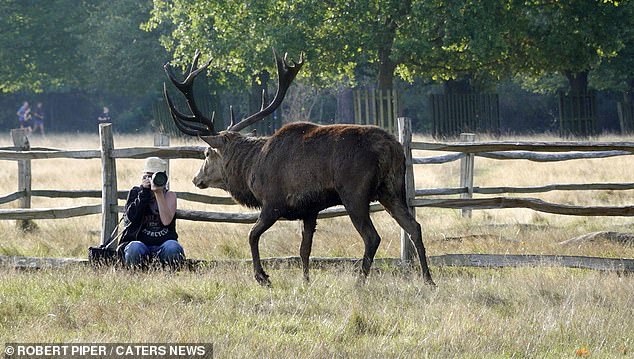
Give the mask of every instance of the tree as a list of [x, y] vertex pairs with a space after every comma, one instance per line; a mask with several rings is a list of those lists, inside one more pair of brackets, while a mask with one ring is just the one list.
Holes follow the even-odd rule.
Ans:
[[76, 71], [78, 40], [71, 35], [74, 27], [85, 15], [82, 7], [76, 6], [76, 2], [71, 0], [49, 1], [43, 2], [31, 0], [4, 0], [0, 9], [2, 13], [0, 20], [0, 33], [7, 34], [0, 37], [0, 46], [3, 50], [0, 54], [0, 93], [7, 93], [19, 91], [40, 91], [80, 85], [80, 79]]
[[328, 1], [321, 10], [322, 25], [315, 30], [316, 36], [310, 38], [312, 45], [324, 49], [324, 53], [332, 53], [331, 60], [340, 56], [342, 63], [352, 64], [357, 71], [369, 69], [379, 88], [392, 88], [395, 75], [412, 82], [416, 77], [442, 81], [469, 78], [474, 82], [483, 82], [509, 74], [507, 41], [512, 15], [505, 0], [493, 1], [478, 0], [462, 1], [430, 0], [414, 0], [400, 1], [382, 0], [369, 2]]
[[90, 90], [118, 94], [138, 98], [150, 94], [159, 94], [162, 88], [161, 84], [164, 77], [162, 66], [168, 59], [168, 54], [158, 41], [161, 31], [150, 33], [141, 29], [141, 24], [148, 19], [152, 5], [149, 1], [121, 0], [115, 2], [109, 1], [89, 2], [81, 4], [87, 17], [76, 26], [74, 35], [78, 40], [78, 52], [81, 57], [81, 64], [84, 74], [81, 87]]
[[632, 27], [632, 15], [629, 2], [585, 0], [568, 2], [563, 1], [529, 0], [520, 5], [522, 15], [517, 22], [521, 30], [521, 36], [515, 39], [514, 45], [519, 49], [515, 62], [518, 70], [537, 75], [555, 72], [559, 73], [567, 78], [570, 90], [577, 93], [587, 91], [589, 71], [599, 67], [601, 63], [617, 55], [624, 47], [624, 35], [628, 37]]
[[606, 90], [620, 91], [624, 93], [624, 101], [634, 103], [634, 2], [628, 1], [619, 5], [625, 19], [629, 19], [629, 22], [621, 24], [619, 35], [623, 45], [616, 55], [607, 57], [593, 73], [590, 79], [591, 84], [597, 89]]
[[[109, 104], [116, 108], [118, 129], [137, 128], [150, 122], [152, 103], [161, 93], [163, 79], [162, 64], [169, 59], [167, 53], [158, 41], [163, 29], [150, 33], [140, 29], [140, 25], [148, 19], [152, 4], [149, 0], [141, 2], [129, 0], [80, 2], [69, 0], [47, 2], [3, 0], [0, 4], [0, 29], [5, 36], [0, 37], [0, 45], [4, 49], [0, 54], [0, 93], [20, 93], [22, 98], [38, 98], [49, 102], [47, 108], [54, 112], [49, 118], [53, 123], [55, 115], [64, 119], [55, 123], [75, 129], [89, 128], [86, 120], [100, 105]], [[0, 122], [13, 123], [12, 113], [4, 115]], [[69, 103], [74, 103], [73, 111], [66, 111]], [[35, 92], [45, 92], [36, 97]], [[17, 101], [7, 97], [7, 101]]]
[[444, 81], [448, 92], [469, 92], [474, 87], [482, 88], [488, 83], [507, 77], [512, 73], [510, 59], [512, 52], [509, 41], [514, 35], [514, 9], [506, 0], [492, 1], [479, 0], [459, 1], [433, 0], [435, 1], [416, 1], [412, 7], [411, 21], [402, 31], [401, 41], [397, 45], [397, 51], [403, 59], [402, 64], [396, 71], [403, 77], [411, 81], [416, 77], [427, 78], [437, 81]]
[[0, 52], [0, 92], [59, 90], [73, 88], [88, 90], [106, 90], [117, 94], [136, 95], [145, 93], [149, 87], [148, 79], [154, 79], [155, 92], [159, 92], [162, 73], [162, 63], [166, 61], [167, 54], [158, 42], [159, 33], [149, 33], [140, 29], [141, 23], [148, 18], [152, 3], [127, 0], [114, 2], [104, 0], [95, 2], [80, 2], [65, 0], [47, 2], [5, 0], [2, 4], [3, 15], [0, 19], [0, 30], [4, 33], [13, 35], [0, 37], [0, 46], [7, 51]]
[[270, 69], [270, 46], [276, 46], [295, 53], [305, 52], [310, 61], [303, 71], [304, 76], [321, 85], [352, 81], [358, 76], [357, 71], [365, 66], [371, 69], [380, 87], [392, 88], [394, 71], [399, 62], [392, 52], [399, 28], [407, 19], [410, 9], [410, 1], [386, 0], [367, 2], [301, 0], [297, 1], [282, 0], [269, 2], [224, 0], [225, 1], [201, 0], [193, 2], [178, 2], [156, 1], [148, 29], [167, 21], [174, 27], [169, 37], [163, 37], [163, 43], [169, 51], [173, 51], [177, 63], [184, 65], [195, 47], [212, 54], [215, 58], [212, 66], [221, 72], [221, 82], [231, 75], [248, 81], [244, 74], [252, 76], [265, 67]]

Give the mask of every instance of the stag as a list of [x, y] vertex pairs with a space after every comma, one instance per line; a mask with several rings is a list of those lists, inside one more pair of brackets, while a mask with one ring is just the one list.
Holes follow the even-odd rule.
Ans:
[[192, 182], [199, 188], [218, 188], [228, 191], [237, 203], [260, 210], [259, 217], [249, 234], [249, 241], [256, 280], [262, 285], [270, 285], [270, 281], [261, 264], [259, 249], [260, 236], [279, 219], [302, 220], [303, 224], [300, 252], [305, 280], [309, 280], [309, 259], [319, 211], [329, 207], [343, 204], [354, 226], [363, 239], [365, 247], [361, 269], [361, 280], [366, 278], [381, 240], [370, 218], [369, 203], [377, 200], [409, 235], [417, 251], [423, 276], [427, 283], [433, 284], [426, 258], [420, 227], [407, 206], [405, 192], [405, 159], [402, 146], [393, 136], [378, 127], [353, 125], [333, 125], [321, 126], [304, 122], [286, 124], [270, 137], [255, 137], [243, 135], [239, 131], [271, 114], [281, 103], [291, 83], [303, 65], [303, 55], [297, 63], [274, 53], [278, 74], [278, 88], [274, 98], [266, 108], [263, 99], [261, 110], [236, 123], [231, 111], [231, 123], [227, 129], [216, 133], [213, 112], [210, 119], [203, 115], [194, 101], [193, 82], [196, 76], [210, 65], [211, 59], [198, 69], [199, 54], [197, 50], [191, 66], [183, 82], [176, 79], [167, 63], [164, 67], [168, 78], [184, 96], [191, 114], [184, 114], [175, 107], [164, 83], [164, 94], [176, 126], [185, 134], [199, 137], [209, 145], [205, 152], [205, 161]]

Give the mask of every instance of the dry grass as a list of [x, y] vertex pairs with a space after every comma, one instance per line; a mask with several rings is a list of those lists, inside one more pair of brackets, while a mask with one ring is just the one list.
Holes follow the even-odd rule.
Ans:
[[[70, 269], [32, 272], [0, 271], [0, 342], [59, 341], [141, 341], [214, 342], [218, 357], [411, 357], [551, 357], [575, 357], [575, 351], [586, 347], [593, 357], [631, 357], [634, 345], [634, 277], [556, 268], [488, 270], [431, 268], [439, 287], [433, 291], [416, 278], [393, 273], [374, 273], [365, 287], [355, 287], [355, 268], [314, 270], [311, 284], [303, 284], [299, 269], [270, 270], [274, 289], [259, 288], [253, 280], [249, 266], [211, 268], [201, 272], [163, 273], [95, 272]], [[632, 218], [606, 217], [593, 218], [549, 215], [521, 209], [474, 211], [472, 220], [463, 220], [457, 210], [417, 209], [429, 255], [464, 253], [562, 254], [634, 258], [634, 247], [601, 241], [563, 247], [558, 242], [594, 231], [634, 232]], [[554, 164], [476, 159], [475, 184], [481, 186], [530, 186], [556, 183], [631, 182], [631, 156], [606, 159], [569, 161]], [[0, 221], [0, 255], [86, 257], [86, 248], [99, 242], [100, 217], [96, 215], [62, 220], [37, 220], [38, 230], [26, 233], [17, 230], [14, 221]], [[179, 221], [178, 230], [189, 258], [250, 258], [246, 237], [250, 226]], [[33, 160], [33, 189], [100, 189], [99, 160], [59, 160]], [[363, 253], [363, 244], [347, 217], [319, 221], [312, 255], [358, 257]], [[262, 237], [261, 248], [263, 257], [297, 255], [300, 239], [298, 222], [279, 222]], [[634, 201], [634, 191], [594, 191], [586, 193], [558, 192], [536, 195], [549, 202], [593, 205], [631, 205]], [[458, 168], [455, 164], [416, 166], [416, 188], [458, 187]], [[100, 145], [96, 135], [32, 137], [31, 146], [96, 150]], [[399, 228], [385, 213], [372, 214], [383, 240], [378, 257], [398, 257], [400, 249]], [[198, 191], [189, 181], [199, 166], [199, 160], [171, 161], [172, 190], [224, 195], [221, 191]], [[125, 190], [137, 183], [143, 160], [118, 160], [118, 187]], [[0, 161], [0, 196], [15, 191], [17, 183], [15, 162]], [[58, 207], [100, 203], [100, 199], [33, 199], [33, 207]], [[115, 147], [151, 146], [151, 135], [115, 136]], [[208, 206], [180, 200], [179, 208], [209, 210]], [[213, 210], [241, 211], [239, 206], [215, 206]], [[200, 143], [173, 139], [172, 145]], [[10, 145], [10, 138], [0, 138], [0, 146]], [[12, 208], [15, 204], [4, 204], [0, 208]]]
[[216, 357], [314, 358], [333, 357], [378, 358], [447, 357], [481, 358], [487, 357], [567, 358], [575, 356], [575, 351], [585, 348], [595, 357], [631, 357], [634, 346], [634, 283], [633, 278], [595, 272], [555, 269], [463, 270], [459, 269], [435, 269], [438, 289], [431, 289], [416, 279], [393, 274], [374, 274], [365, 287], [358, 287], [351, 268], [317, 270], [310, 285], [303, 284], [297, 270], [272, 270], [276, 285], [272, 289], [260, 288], [244, 272], [247, 268], [216, 268], [199, 273], [170, 273], [88, 272], [69, 269], [53, 271], [26, 272], [0, 271], [0, 337], [3, 342], [87, 342], [213, 342]]

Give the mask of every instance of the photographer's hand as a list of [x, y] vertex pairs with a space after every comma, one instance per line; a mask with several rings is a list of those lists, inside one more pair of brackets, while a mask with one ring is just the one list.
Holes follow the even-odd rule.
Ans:
[[151, 181], [151, 177], [147, 176], [143, 176], [141, 184], [141, 187], [147, 188], [151, 188], [152, 184]]
[[164, 191], [164, 186], [157, 186], [152, 182], [150, 180], [151, 187], [150, 187], [152, 191], [156, 194], [160, 192], [161, 193], [165, 192]]

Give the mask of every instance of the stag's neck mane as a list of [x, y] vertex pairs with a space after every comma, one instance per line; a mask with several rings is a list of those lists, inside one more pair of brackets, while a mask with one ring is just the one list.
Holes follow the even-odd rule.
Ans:
[[239, 203], [251, 208], [261, 208], [262, 204], [260, 200], [254, 195], [249, 186], [248, 182], [252, 172], [253, 167], [264, 145], [268, 139], [267, 137], [249, 137], [234, 133], [227, 141], [221, 152], [223, 159], [224, 173], [226, 177], [225, 182], [232, 197]]

